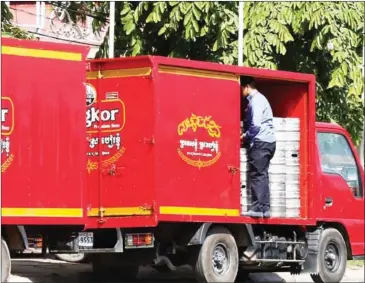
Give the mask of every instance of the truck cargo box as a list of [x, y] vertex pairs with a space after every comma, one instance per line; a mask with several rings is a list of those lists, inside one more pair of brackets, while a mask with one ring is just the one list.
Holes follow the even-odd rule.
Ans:
[[[87, 177], [89, 226], [113, 227], [117, 223], [123, 226], [137, 226], [156, 225], [160, 221], [203, 221], [238, 222], [297, 223], [310, 220], [311, 193], [314, 177], [313, 164], [315, 129], [315, 78], [311, 75], [239, 67], [169, 58], [142, 56], [143, 57], [94, 60], [90, 62], [87, 77]], [[286, 130], [277, 133], [280, 145], [285, 147], [285, 141], [290, 139], [298, 144], [292, 159], [296, 164], [298, 188], [296, 211], [279, 214], [268, 220], [257, 220], [242, 216], [243, 211], [240, 166], [240, 121], [243, 117], [239, 80], [240, 74], [257, 78], [258, 90], [268, 98], [279, 126], [285, 120], [288, 124]], [[286, 165], [285, 161], [282, 167], [274, 166], [272, 170], [282, 170], [285, 179]], [[290, 123], [294, 122], [297, 126], [290, 134]], [[286, 153], [290, 158], [293, 153]]]
[[2, 222], [12, 224], [47, 224], [84, 224], [84, 203], [86, 150], [85, 145], [85, 82], [86, 78], [85, 61], [88, 47], [2, 38], [1, 56], [2, 64], [1, 125], [1, 177], [2, 199]]

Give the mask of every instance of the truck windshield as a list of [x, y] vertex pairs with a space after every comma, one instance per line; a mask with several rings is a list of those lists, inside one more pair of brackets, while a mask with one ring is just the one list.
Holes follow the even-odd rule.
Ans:
[[346, 139], [343, 135], [334, 133], [327, 133], [323, 132], [317, 134], [318, 141], [321, 160], [321, 166], [324, 173], [334, 174], [338, 174], [342, 176], [345, 180], [352, 191], [355, 197], [361, 197], [362, 195], [360, 183], [359, 174], [357, 166], [356, 161], [349, 145]]

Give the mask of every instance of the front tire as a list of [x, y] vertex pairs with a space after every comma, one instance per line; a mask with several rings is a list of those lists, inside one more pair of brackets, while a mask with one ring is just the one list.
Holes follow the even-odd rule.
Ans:
[[234, 282], [236, 278], [239, 266], [238, 259], [238, 249], [234, 238], [227, 228], [218, 226], [212, 228], [208, 233], [206, 238], [199, 252], [197, 260], [195, 265], [196, 279], [200, 282]]
[[346, 269], [347, 257], [347, 250], [345, 242], [341, 234], [337, 229], [330, 228], [323, 231], [319, 244], [318, 261], [319, 274], [311, 274], [312, 280], [316, 283], [324, 283], [341, 282], [345, 273]]
[[9, 276], [10, 278], [11, 268], [11, 259], [9, 250], [7, 244], [3, 238], [1, 240], [1, 282], [8, 282]]

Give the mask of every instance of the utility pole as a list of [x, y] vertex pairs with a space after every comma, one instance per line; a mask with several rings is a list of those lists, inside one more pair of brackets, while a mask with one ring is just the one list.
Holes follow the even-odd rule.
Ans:
[[238, 37], [238, 64], [239, 66], [243, 66], [243, 43], [244, 25], [244, 1], [239, 1], [239, 18]]
[[[364, 162], [365, 157], [364, 153], [365, 141], [365, 119], [364, 122], [362, 136], [362, 140], [360, 145], [359, 152], [360, 157], [363, 167], [365, 168]], [[362, 62], [362, 74], [364, 80], [365, 78], [365, 43], [363, 39], [363, 43]], [[365, 87], [364, 85], [362, 96], [363, 105], [365, 105], [365, 100], [364, 102], [365, 96]], [[365, 27], [364, 25], [363, 35], [365, 38]]]
[[114, 58], [114, 37], [115, 31], [114, 33], [115, 27], [115, 1], [110, 1], [110, 7], [109, 26], [109, 42], [108, 40], [109, 48], [109, 58]]

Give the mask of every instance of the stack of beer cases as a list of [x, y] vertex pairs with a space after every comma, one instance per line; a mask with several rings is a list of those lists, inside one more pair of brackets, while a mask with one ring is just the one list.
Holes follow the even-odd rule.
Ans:
[[[291, 217], [295, 218], [300, 216], [300, 189], [299, 182], [300, 180], [299, 155], [300, 126], [298, 118], [276, 118], [275, 116], [274, 121], [275, 133], [277, 141], [276, 146], [276, 151], [274, 156], [270, 163], [269, 172], [271, 217]], [[248, 185], [249, 181], [249, 168], [247, 160], [247, 150], [241, 147], [240, 153], [241, 199], [241, 212], [244, 213], [250, 209], [252, 195]]]

